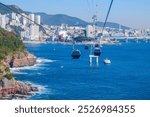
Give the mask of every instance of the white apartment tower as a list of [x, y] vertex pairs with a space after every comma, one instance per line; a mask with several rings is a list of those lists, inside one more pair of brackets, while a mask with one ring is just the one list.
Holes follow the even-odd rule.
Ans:
[[39, 40], [39, 26], [38, 26], [35, 24], [31, 25], [30, 26], [30, 32], [29, 30], [30, 34], [30, 39], [33, 40]]
[[40, 25], [41, 21], [41, 16], [40, 15], [36, 15], [36, 23]]
[[4, 28], [5, 30], [6, 26], [6, 15], [1, 15], [0, 13], [0, 27]]
[[34, 24], [34, 14], [30, 14], [29, 17], [29, 19], [32, 20], [28, 22], [31, 24]]
[[12, 12], [11, 16], [12, 20], [16, 20], [16, 13]]
[[90, 38], [93, 38], [94, 36], [94, 27], [91, 25], [87, 25], [86, 30], [86, 36]]
[[25, 17], [21, 18], [23, 19], [23, 25], [26, 26], [27, 24], [27, 17], [26, 19], [27, 15], [25, 14], [21, 14]]

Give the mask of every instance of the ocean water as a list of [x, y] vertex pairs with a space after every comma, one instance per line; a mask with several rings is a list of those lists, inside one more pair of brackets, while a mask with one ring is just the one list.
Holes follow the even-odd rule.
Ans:
[[[27, 49], [32, 53], [37, 56], [37, 64], [31, 67], [17, 68], [11, 70], [17, 80], [27, 82], [31, 82], [39, 87], [40, 91], [33, 96], [28, 98], [30, 100], [146, 100], [150, 99], [150, 43], [146, 43], [140, 42], [142, 43], [124, 43], [120, 46], [112, 45], [104, 45], [102, 49], [102, 54], [99, 60], [99, 66], [94, 63], [91, 66], [89, 63], [89, 56], [90, 50], [85, 50], [83, 45], [76, 45], [75, 48], [80, 49], [82, 53], [81, 59], [77, 60], [73, 60], [71, 57], [72, 45], [54, 44], [26, 44]], [[103, 64], [103, 59], [108, 58], [113, 62], [109, 65]]]

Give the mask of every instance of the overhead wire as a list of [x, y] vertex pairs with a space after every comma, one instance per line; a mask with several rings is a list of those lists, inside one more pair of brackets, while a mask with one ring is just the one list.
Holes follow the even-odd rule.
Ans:
[[111, 2], [108, 10], [104, 24], [102, 28], [102, 35], [103, 33], [103, 32], [105, 28], [107, 22], [110, 12], [110, 11], [112, 7], [113, 1], [115, 0], [111, 0]]

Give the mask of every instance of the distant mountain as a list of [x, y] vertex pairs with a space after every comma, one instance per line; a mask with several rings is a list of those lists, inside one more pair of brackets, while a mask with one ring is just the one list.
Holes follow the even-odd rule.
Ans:
[[[62, 23], [67, 24], [73, 26], [85, 26], [89, 24], [93, 24], [88, 22], [87, 22], [78, 18], [69, 16], [68, 15], [60, 14], [53, 15], [49, 15], [45, 13], [34, 13], [41, 16], [41, 21], [43, 24], [52, 25], [61, 25]], [[118, 29], [120, 24], [111, 22], [107, 22], [106, 25], [106, 27], [116, 28]], [[105, 22], [97, 22], [97, 25], [102, 27], [104, 23]], [[124, 29], [129, 29], [129, 27], [121, 25], [121, 28]]]
[[[131, 29], [129, 27], [125, 26], [124, 26], [120, 24], [112, 22], [107, 22], [106, 25], [106, 27], [109, 27], [118, 29], [120, 25], [121, 25], [121, 30], [122, 29]], [[97, 25], [101, 27], [104, 25], [104, 22], [97, 22]]]
[[61, 25], [62, 23], [67, 24], [73, 26], [78, 25], [82, 26], [86, 26], [88, 23], [83, 20], [82, 20], [78, 18], [62, 14], [50, 15], [49, 15], [45, 13], [34, 13], [40, 15], [41, 17], [41, 21], [43, 24], [54, 25]]
[[[41, 20], [42, 24], [53, 25], [61, 25], [62, 23], [67, 24], [71, 26], [84, 26], [84, 27], [89, 24], [92, 24], [90, 23], [85, 21], [78, 18], [62, 14], [50, 15], [45, 13], [39, 12], [35, 12], [37, 13], [33, 13], [41, 16]], [[10, 8], [21, 13], [25, 13], [29, 14], [32, 12], [27, 11], [23, 11], [22, 9], [15, 5], [8, 5]], [[108, 22], [107, 22], [106, 26], [108, 27], [115, 28], [119, 28], [119, 24], [118, 23]], [[9, 13], [13, 12], [8, 9], [0, 5], [0, 13], [5, 14], [3, 13], [7, 14], [5, 13]], [[99, 26], [103, 26], [104, 23], [102, 22], [97, 22], [98, 27]], [[121, 28], [124, 29], [129, 29], [129, 27], [125, 26], [122, 25]]]
[[[12, 13], [12, 11], [5, 7], [1, 5], [0, 6], [0, 13], [3, 14]], [[25, 12], [19, 7], [15, 5], [6, 5], [15, 11], [17, 11], [21, 13]]]

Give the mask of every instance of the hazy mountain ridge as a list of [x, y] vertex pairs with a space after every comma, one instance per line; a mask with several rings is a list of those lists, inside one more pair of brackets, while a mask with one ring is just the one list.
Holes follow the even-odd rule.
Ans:
[[[9, 9], [1, 5], [0, 6], [0, 13], [3, 14], [11, 13], [13, 12]], [[15, 11], [17, 11], [21, 13], [25, 12], [21, 9], [21, 8], [16, 5], [6, 5]]]
[[62, 23], [70, 25], [75, 25], [73, 26], [77, 25], [78, 27], [78, 25], [82, 26], [86, 26], [88, 23], [85, 21], [78, 18], [62, 14], [50, 15], [49, 15], [45, 13], [34, 13], [37, 14], [41, 16], [41, 22], [45, 24], [52, 25], [61, 25]]

